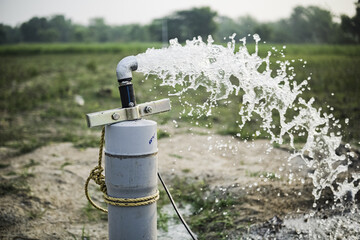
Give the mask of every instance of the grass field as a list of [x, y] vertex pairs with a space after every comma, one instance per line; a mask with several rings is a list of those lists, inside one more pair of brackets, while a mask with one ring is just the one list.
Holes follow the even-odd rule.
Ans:
[[[80, 147], [97, 146], [100, 128], [90, 129], [86, 128], [85, 113], [120, 107], [120, 99], [118, 95], [115, 67], [120, 59], [128, 55], [136, 54], [144, 51], [149, 47], [161, 47], [160, 43], [152, 44], [139, 43], [127, 44], [110, 43], [112, 44], [30, 44], [7, 46], [0, 46], [0, 147], [4, 147], [14, 154], [24, 153], [51, 142], [58, 142], [69, 141]], [[344, 119], [349, 118], [349, 125], [342, 124], [344, 140], [356, 144], [360, 142], [360, 46], [300, 45], [288, 45], [284, 51], [287, 59], [303, 59], [307, 61], [307, 66], [303, 68], [303, 62], [297, 61], [293, 63], [295, 67], [298, 81], [305, 79], [312, 72], [312, 79], [310, 83], [311, 90], [304, 94], [303, 98], [315, 97], [317, 106], [322, 107], [325, 111], [330, 112], [328, 105], [334, 107], [333, 114], [344, 123]], [[177, 98], [172, 98], [172, 111], [152, 118], [162, 124], [176, 120], [180, 125], [193, 124], [214, 128], [217, 132], [225, 134], [234, 134], [238, 132], [235, 121], [238, 120], [239, 96], [230, 96], [232, 102], [229, 106], [222, 103], [214, 110], [214, 114], [208, 118], [203, 117], [196, 119], [186, 116], [179, 119], [179, 113], [182, 109], [178, 102]], [[143, 82], [143, 75], [135, 73], [133, 79], [138, 103], [166, 97], [169, 89], [159, 86], [159, 82], [151, 78]], [[242, 137], [251, 136], [254, 131], [254, 127], [251, 123], [242, 130]], [[260, 44], [260, 54], [264, 55], [274, 45]], [[200, 94], [190, 100], [202, 102], [206, 96]], [[84, 99], [84, 105], [77, 104], [75, 99], [78, 95]], [[285, 59], [275, 55], [271, 60]], [[249, 50], [253, 49], [255, 45], [249, 45]], [[278, 49], [282, 49], [282, 45], [275, 45]]]

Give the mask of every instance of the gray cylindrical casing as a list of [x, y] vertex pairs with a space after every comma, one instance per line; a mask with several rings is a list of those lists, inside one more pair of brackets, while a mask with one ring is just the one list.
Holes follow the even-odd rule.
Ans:
[[[107, 189], [107, 194], [112, 197], [129, 198], [136, 198], [148, 196], [155, 194], [157, 190], [157, 125], [155, 121], [143, 120], [126, 121], [106, 126], [105, 133], [105, 178]], [[108, 204], [109, 240], [115, 240], [128, 239], [126, 240], [157, 239], [157, 213], [156, 202], [145, 206], [125, 207], [119, 207]]]

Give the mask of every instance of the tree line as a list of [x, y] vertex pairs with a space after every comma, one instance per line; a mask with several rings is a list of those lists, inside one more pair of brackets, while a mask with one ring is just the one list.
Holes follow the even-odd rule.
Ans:
[[181, 42], [200, 35], [205, 41], [210, 33], [217, 42], [225, 41], [224, 38], [236, 33], [238, 38], [251, 34], [258, 33], [264, 41], [275, 43], [330, 43], [352, 44], [360, 43], [360, 0], [357, 1], [355, 16], [342, 15], [339, 23], [335, 21], [333, 15], [330, 11], [314, 6], [305, 7], [299, 6], [295, 7], [288, 18], [272, 22], [260, 22], [250, 16], [246, 16], [235, 19], [224, 16], [220, 16], [214, 11], [208, 7], [195, 8], [178, 11], [159, 19], [155, 19], [149, 24], [144, 25], [138, 24], [130, 24], [114, 26], [106, 24], [103, 18], [92, 18], [87, 26], [74, 23], [62, 15], [56, 15], [48, 18], [44, 17], [34, 17], [18, 26], [14, 27], [0, 24], [0, 44], [6, 44], [27, 42], [140, 42], [168, 41], [168, 39], [177, 38]]

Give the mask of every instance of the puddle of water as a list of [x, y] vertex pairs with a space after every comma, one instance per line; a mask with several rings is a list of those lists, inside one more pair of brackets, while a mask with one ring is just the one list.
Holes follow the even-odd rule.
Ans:
[[[161, 212], [169, 217], [167, 224], [168, 232], [163, 229], [158, 227], [158, 240], [192, 240], [191, 236], [189, 234], [181, 222], [178, 218], [172, 205], [168, 204], [169, 205], [165, 205], [161, 208]], [[191, 205], [187, 204], [184, 208], [179, 208], [179, 210], [183, 217], [190, 216], [192, 212], [191, 211]]]

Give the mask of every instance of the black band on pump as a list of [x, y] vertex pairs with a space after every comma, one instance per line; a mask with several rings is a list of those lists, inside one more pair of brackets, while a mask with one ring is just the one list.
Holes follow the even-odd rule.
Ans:
[[133, 107], [137, 104], [136, 103], [134, 91], [133, 84], [130, 82], [124, 84], [124, 82], [122, 82], [119, 87], [120, 96], [122, 104], [122, 108], [126, 108]]

